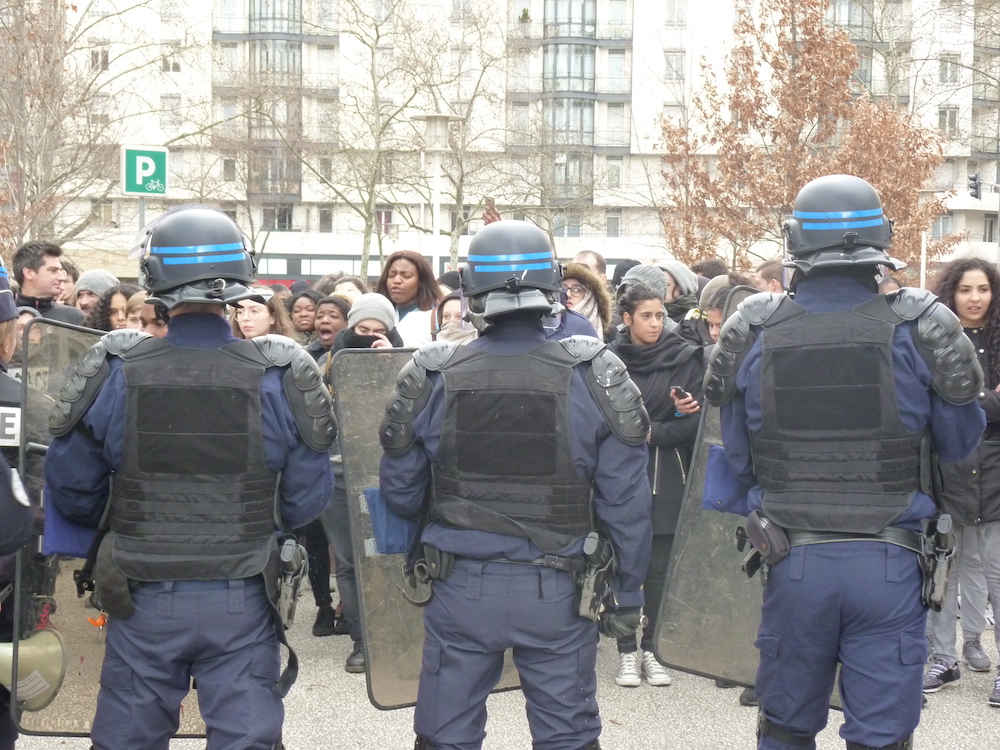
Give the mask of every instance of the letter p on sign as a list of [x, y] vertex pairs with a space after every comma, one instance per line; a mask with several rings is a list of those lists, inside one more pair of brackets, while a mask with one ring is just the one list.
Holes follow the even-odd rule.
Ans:
[[165, 195], [167, 190], [167, 167], [168, 149], [160, 147], [134, 146], [122, 146], [121, 155], [121, 190], [124, 195], [157, 196]]

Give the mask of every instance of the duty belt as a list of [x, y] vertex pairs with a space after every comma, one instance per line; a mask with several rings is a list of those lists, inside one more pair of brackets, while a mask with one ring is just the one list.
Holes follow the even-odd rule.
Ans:
[[876, 534], [869, 534], [811, 531], [784, 529], [790, 546], [801, 546], [828, 543], [858, 541], [877, 541], [896, 545], [915, 552], [919, 554], [923, 554], [922, 534], [916, 531], [894, 527], [888, 527]]
[[496, 558], [488, 560], [490, 562], [497, 562], [548, 567], [569, 572], [580, 572], [586, 569], [586, 559], [583, 557], [563, 557], [555, 555], [545, 555], [544, 557], [529, 561], [519, 561], [502, 558]]

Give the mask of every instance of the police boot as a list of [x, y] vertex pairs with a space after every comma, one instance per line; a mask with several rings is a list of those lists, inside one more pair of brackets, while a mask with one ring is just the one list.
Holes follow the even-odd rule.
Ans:
[[[757, 733], [758, 744], [762, 737], [771, 737], [777, 742], [796, 747], [801, 747], [808, 748], [815, 750], [815, 735], [807, 737], [795, 734], [783, 727], [773, 724], [767, 720], [762, 712], [759, 713]], [[848, 750], [854, 750], [849, 746]]]
[[601, 750], [600, 746], [599, 741], [596, 739], [581, 748], [580, 750]]
[[414, 748], [414, 750], [436, 750], [436, 746], [432, 745], [429, 741], [422, 737], [417, 736]]
[[849, 741], [845, 742], [847, 750], [912, 750], [913, 746], [913, 736], [911, 735], [888, 745], [876, 747], [860, 744]]

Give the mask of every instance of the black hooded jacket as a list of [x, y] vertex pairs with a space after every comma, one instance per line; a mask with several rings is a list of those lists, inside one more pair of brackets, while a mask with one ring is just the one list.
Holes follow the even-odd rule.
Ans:
[[698, 401], [702, 402], [703, 349], [685, 342], [676, 331], [663, 331], [657, 342], [651, 345], [633, 344], [627, 329], [618, 333], [608, 347], [625, 362], [632, 379], [640, 389], [651, 423], [650, 449], [648, 473], [653, 495], [652, 521], [654, 534], [670, 534], [675, 532], [692, 452], [695, 444], [700, 418], [698, 413], [678, 417], [670, 392], [671, 386], [677, 386], [693, 394]]

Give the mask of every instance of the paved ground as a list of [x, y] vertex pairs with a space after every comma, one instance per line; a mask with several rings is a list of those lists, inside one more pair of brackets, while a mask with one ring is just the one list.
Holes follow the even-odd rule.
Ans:
[[[607, 750], [752, 750], [756, 710], [738, 706], [738, 689], [720, 690], [709, 680], [675, 672], [672, 686], [625, 689], [615, 685], [616, 654], [613, 644], [605, 639], [599, 654], [599, 697], [604, 725], [601, 745]], [[299, 680], [286, 700], [285, 744], [289, 750], [409, 750], [413, 745], [412, 710], [378, 711], [368, 703], [364, 675], [349, 675], [342, 670], [352, 642], [346, 637], [313, 638], [309, 632], [315, 612], [304, 598], [292, 639], [302, 664]], [[983, 750], [1000, 745], [1000, 709], [990, 708], [986, 702], [996, 672], [981, 674], [965, 671], [960, 685], [932, 697], [916, 737], [917, 750]], [[526, 750], [531, 747], [520, 692], [511, 692], [491, 697], [485, 750]], [[17, 744], [20, 750], [87, 750], [89, 743], [84, 738], [30, 737]], [[830, 726], [818, 737], [819, 750], [845, 747], [837, 735], [841, 714], [831, 711]], [[174, 740], [172, 750], [204, 750], [204, 740]], [[984, 648], [996, 659], [992, 629], [983, 638]]]

